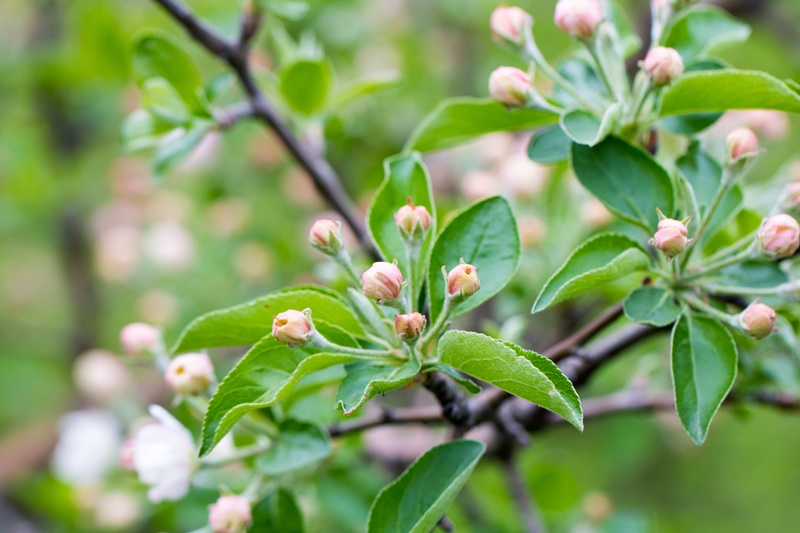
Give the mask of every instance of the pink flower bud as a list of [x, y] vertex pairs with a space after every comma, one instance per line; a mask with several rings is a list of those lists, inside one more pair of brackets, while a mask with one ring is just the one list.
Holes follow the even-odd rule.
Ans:
[[530, 99], [530, 94], [532, 90], [531, 81], [530, 77], [523, 71], [517, 68], [511, 67], [499, 67], [491, 73], [489, 80], [489, 92], [492, 99], [508, 107], [516, 107], [525, 105]]
[[131, 323], [122, 328], [120, 335], [120, 341], [124, 352], [130, 355], [138, 356], [151, 353], [158, 348], [161, 337], [159, 330], [153, 326], [143, 323]]
[[786, 184], [786, 186], [781, 195], [780, 202], [780, 206], [783, 211], [800, 214], [800, 181]]
[[210, 384], [216, 380], [213, 365], [207, 355], [200, 353], [189, 353], [176, 356], [169, 364], [165, 372], [165, 380], [170, 389], [177, 394], [188, 396], [197, 395], [207, 391]]
[[366, 297], [380, 302], [385, 301], [392, 301], [399, 297], [403, 284], [403, 277], [401, 272], [397, 266], [391, 263], [383, 262], [375, 262], [372, 267], [363, 273], [361, 278], [362, 286], [362, 292]]
[[411, 313], [397, 315], [395, 319], [395, 328], [399, 337], [404, 340], [412, 340], [417, 338], [423, 331], [426, 323], [426, 319], [424, 315], [415, 311]]
[[447, 290], [450, 298], [467, 298], [471, 296], [480, 289], [480, 282], [477, 273], [476, 267], [462, 262], [448, 273], [447, 278]]
[[666, 218], [658, 222], [658, 229], [661, 230], [668, 228], [673, 228], [679, 231], [683, 235], [687, 237], [688, 231], [684, 223], [680, 221], [673, 219], [666, 219]]
[[209, 526], [214, 533], [245, 533], [250, 526], [252, 519], [252, 513], [248, 500], [240, 496], [221, 496], [209, 509]]
[[490, 25], [494, 38], [499, 41], [503, 41], [520, 46], [525, 43], [526, 33], [530, 31], [533, 26], [533, 19], [531, 15], [518, 7], [499, 6], [491, 13]]
[[273, 321], [272, 332], [273, 337], [279, 342], [286, 344], [291, 347], [298, 347], [304, 345], [312, 333], [312, 324], [304, 312], [293, 310], [288, 310], [275, 316]]
[[741, 158], [756, 155], [759, 148], [759, 140], [755, 133], [751, 130], [742, 126], [730, 132], [726, 139], [726, 142], [731, 160], [735, 161]]
[[792, 216], [785, 214], [780, 214], [768, 218], [762, 225], [758, 232], [758, 238], [761, 249], [766, 256], [775, 259], [780, 259], [791, 256], [795, 253], [800, 245], [800, 225]]
[[776, 312], [768, 306], [760, 303], [754, 303], [746, 308], [739, 316], [739, 321], [742, 328], [748, 335], [757, 340], [763, 339], [772, 332], [777, 316]]
[[648, 77], [650, 77], [656, 85], [660, 86], [669, 84], [683, 74], [684, 70], [684, 66], [683, 61], [679, 53], [674, 49], [666, 47], [657, 47], [650, 50], [641, 64], [645, 71]]
[[597, 27], [604, 19], [602, 7], [598, 0], [559, 0], [556, 5], [554, 19], [557, 26], [563, 31], [574, 37], [589, 38], [593, 36]]
[[308, 240], [313, 246], [327, 254], [334, 255], [342, 248], [343, 244], [342, 223], [329, 219], [320, 219], [313, 224], [309, 232]]
[[689, 242], [685, 232], [685, 228], [681, 229], [674, 226], [666, 226], [662, 229], [659, 229], [655, 234], [652, 243], [668, 257], [672, 258], [678, 255], [684, 251]]
[[432, 224], [432, 218], [427, 209], [423, 206], [415, 206], [409, 197], [408, 204], [400, 208], [395, 214], [395, 222], [402, 234], [409, 237], [413, 236], [420, 237], [426, 233]]

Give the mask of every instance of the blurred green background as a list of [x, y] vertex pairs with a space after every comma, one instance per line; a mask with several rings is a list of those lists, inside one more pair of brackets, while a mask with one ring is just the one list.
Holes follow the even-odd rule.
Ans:
[[[116, 471], [102, 486], [67, 483], [48, 468], [61, 415], [77, 409], [111, 405], [124, 421], [136, 420], [148, 403], [169, 401], [157, 375], [127, 363], [99, 377], [113, 392], [87, 393], [98, 379], [79, 364], [89, 350], [119, 351], [117, 332], [127, 322], [144, 321], [162, 326], [169, 341], [197, 314], [243, 301], [289, 284], [313, 281], [339, 283], [335, 271], [304, 243], [309, 224], [328, 209], [273, 136], [253, 122], [207, 138], [191, 157], [161, 181], [153, 179], [147, 154], [124, 154], [118, 135], [124, 116], [136, 107], [136, 93], [129, 79], [129, 45], [141, 28], [160, 27], [185, 44], [208, 80], [225, 68], [194, 45], [153, 3], [143, 0], [3, 0], [0, 8], [0, 342], [0, 531], [187, 531], [202, 526], [215, 490], [199, 490], [185, 502], [150, 507], [135, 479]], [[800, 444], [796, 417], [760, 410], [719, 416], [704, 447], [695, 448], [672, 416], [632, 415], [589, 423], [583, 436], [562, 427], [541, 435], [524, 455], [525, 474], [553, 531], [765, 532], [794, 530], [800, 514], [795, 501], [800, 475], [791, 462]], [[487, 75], [498, 65], [518, 63], [511, 54], [492, 44], [487, 21], [495, 0], [313, 0], [307, 17], [286, 25], [291, 36], [314, 35], [335, 67], [337, 83], [380, 72], [395, 72], [399, 83], [349, 107], [321, 124], [306, 124], [309, 134], [324, 130], [330, 160], [362, 208], [382, 178], [381, 160], [400, 151], [413, 128], [443, 97], [486, 94]], [[513, 196], [528, 250], [518, 278], [506, 293], [468, 318], [476, 327], [513, 336], [523, 331], [530, 347], [541, 350], [554, 340], [552, 332], [568, 330], [624, 294], [620, 286], [562, 307], [535, 322], [526, 314], [538, 289], [575, 242], [607, 221], [559, 168], [549, 173], [524, 165], [524, 137], [495, 136], [473, 147], [428, 156], [439, 203], [444, 212], [480, 196], [500, 192]], [[373, 496], [390, 475], [376, 461], [386, 451], [379, 434], [363, 438], [371, 459], [359, 457], [359, 439], [345, 442], [308, 485], [294, 479], [313, 531], [358, 531]], [[800, 4], [792, 0], [741, 1], [726, 4], [754, 26], [750, 42], [720, 55], [736, 67], [761, 69], [783, 78], [800, 79]], [[460, 532], [520, 531], [498, 466], [481, 465], [451, 515]], [[594, 379], [590, 391], [606, 392], [647, 374], [669, 386], [663, 337], [616, 361]], [[534, 14], [536, 38], [548, 57], [557, 59], [571, 43], [551, 24], [554, 0], [525, 0], [519, 4]], [[751, 180], [788, 179], [798, 139], [778, 132]], [[228, 35], [236, 31], [238, 2], [196, 0], [190, 4]], [[296, 408], [333, 421], [328, 399], [314, 398]], [[265, 70], [273, 63], [269, 35], [261, 34], [254, 55]], [[635, 25], [647, 25], [648, 1], [625, 1]], [[423, 447], [431, 436], [405, 427], [402, 435]], [[230, 368], [238, 353], [213, 354], [220, 371]], [[789, 126], [776, 116], [764, 128]], [[517, 166], [503, 170], [506, 159]]]

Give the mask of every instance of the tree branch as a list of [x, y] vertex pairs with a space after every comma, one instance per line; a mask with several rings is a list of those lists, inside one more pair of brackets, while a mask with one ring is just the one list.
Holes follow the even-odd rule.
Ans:
[[542, 533], [544, 529], [537, 511], [533, 497], [530, 493], [514, 460], [514, 454], [507, 456], [500, 459], [508, 482], [509, 489], [513, 499], [523, 518], [524, 529], [526, 533]]
[[441, 408], [435, 405], [417, 408], [395, 409], [386, 407], [382, 407], [382, 411], [377, 415], [363, 418], [351, 423], [345, 424], [336, 424], [328, 427], [329, 434], [333, 437], [343, 436], [352, 433], [367, 430], [376, 427], [390, 424], [395, 425], [416, 423], [427, 424], [444, 423], [444, 418]]
[[[182, 25], [189, 35], [211, 53], [229, 65], [236, 74], [246, 94], [254, 116], [273, 129], [284, 145], [298, 163], [309, 175], [319, 193], [341, 215], [345, 222], [352, 230], [363, 249], [375, 258], [379, 257], [361, 221], [362, 216], [356, 209], [346, 192], [339, 177], [327, 161], [316, 154], [293, 133], [287, 123], [278, 114], [270, 104], [257, 84], [248, 63], [247, 53], [248, 45], [258, 26], [258, 21], [243, 21], [241, 37], [236, 45], [229, 42], [200, 20], [179, 0], [153, 0], [168, 12], [176, 21]], [[255, 15], [245, 13], [245, 19]]]

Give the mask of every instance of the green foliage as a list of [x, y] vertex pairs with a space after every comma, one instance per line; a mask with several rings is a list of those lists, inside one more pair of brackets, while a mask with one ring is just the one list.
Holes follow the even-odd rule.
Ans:
[[420, 371], [421, 366], [419, 360], [411, 360], [403, 362], [387, 360], [383, 361], [355, 362], [345, 366], [347, 374], [340, 384], [336, 398], [337, 407], [342, 410], [345, 417], [351, 415], [365, 403], [376, 396], [399, 388], [409, 383]]
[[696, 6], [681, 13], [671, 25], [663, 41], [663, 45], [677, 50], [682, 56], [686, 63], [717, 50], [726, 45], [746, 41], [751, 33], [748, 25], [730, 16], [726, 11], [714, 6]]
[[736, 376], [738, 356], [736, 346], [731, 335], [724, 326], [714, 319], [687, 313], [683, 314], [674, 326], [671, 342], [672, 372], [676, 406], [682, 424], [694, 442], [699, 445], [705, 441], [711, 421], [733, 385]]
[[326, 105], [332, 85], [332, 69], [328, 61], [324, 59], [313, 60], [309, 59], [301, 59], [290, 64], [283, 68], [280, 74], [280, 81], [279, 85], [280, 91], [285, 101], [292, 110], [303, 115], [313, 115], [323, 110]]
[[579, 398], [571, 383], [557, 366], [550, 360], [534, 352], [523, 349], [513, 344], [496, 340], [481, 334], [456, 330], [447, 332], [440, 340], [438, 350], [439, 360], [469, 375], [492, 384], [506, 391], [554, 412], [564, 418], [579, 430], [583, 430], [582, 412]]
[[667, 289], [658, 287], [641, 287], [631, 292], [624, 303], [624, 313], [629, 320], [654, 327], [663, 327], [671, 324], [677, 320], [684, 308], [676, 301], [675, 293]]
[[577, 177], [585, 187], [612, 211], [625, 220], [642, 227], [649, 233], [654, 232], [658, 221], [656, 208], [669, 215], [673, 212], [675, 205], [673, 185], [669, 175], [652, 157], [641, 149], [615, 137], [611, 137], [593, 147], [574, 144], [572, 150], [572, 165]]
[[565, 161], [570, 157], [572, 141], [559, 125], [542, 128], [537, 131], [532, 137], [528, 147], [528, 157], [535, 162], [546, 165], [551, 165]]
[[596, 116], [589, 112], [582, 110], [573, 110], [561, 116], [560, 122], [560, 126], [566, 135], [573, 141], [578, 144], [590, 146], [594, 146], [603, 140], [614, 128], [619, 117], [620, 108], [619, 104], [614, 104], [606, 110], [602, 120], [598, 120]]
[[558, 122], [558, 116], [550, 112], [531, 109], [506, 110], [502, 105], [490, 100], [470, 98], [454, 98], [443, 102], [418, 125], [406, 144], [405, 150], [417, 150], [423, 152], [438, 150], [462, 144], [482, 135], [499, 131], [516, 131], [530, 129]]
[[285, 488], [279, 488], [255, 505], [252, 510], [253, 520], [252, 531], [258, 531], [279, 533], [304, 533], [306, 529], [302, 512], [293, 494]]
[[259, 471], [271, 476], [280, 475], [315, 463], [329, 456], [331, 452], [331, 442], [327, 432], [317, 424], [287, 418], [278, 425], [278, 436], [271, 444], [268, 450], [257, 458], [256, 465]]
[[455, 313], [463, 313], [480, 305], [502, 290], [517, 270], [520, 258], [520, 244], [515, 218], [508, 202], [501, 197], [493, 197], [474, 204], [460, 212], [445, 226], [437, 237], [431, 255], [428, 282], [431, 320], [435, 321], [444, 306], [446, 285], [440, 269], [444, 267], [449, 270], [455, 267], [461, 259], [477, 268], [482, 288], [458, 307]]
[[446, 443], [430, 449], [393, 482], [385, 487], [377, 496], [370, 510], [367, 533], [383, 533], [389, 531], [400, 531], [410, 533], [427, 533], [432, 530], [463, 487], [484, 451], [484, 445], [476, 441], [459, 440]]
[[537, 313], [555, 304], [613, 280], [650, 266], [650, 258], [646, 251], [635, 241], [621, 234], [601, 234], [590, 239], [577, 248], [556, 273], [550, 278], [542, 289], [533, 306], [531, 313]]

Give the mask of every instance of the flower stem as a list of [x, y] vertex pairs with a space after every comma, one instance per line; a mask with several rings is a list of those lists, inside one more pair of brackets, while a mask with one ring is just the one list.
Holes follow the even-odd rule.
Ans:
[[720, 310], [706, 303], [700, 299], [694, 296], [684, 294], [683, 297], [691, 306], [711, 316], [720, 320], [729, 325], [734, 326], [736, 325], [736, 317]]
[[684, 277], [683, 280], [693, 280], [720, 270], [726, 267], [743, 261], [752, 258], [752, 245], [746, 249], [729, 257], [710, 264]]
[[446, 327], [450, 316], [455, 307], [450, 298], [445, 298], [445, 302], [443, 308], [436, 321], [426, 334], [420, 341], [420, 348], [424, 351], [431, 342], [439, 337], [442, 330]]

